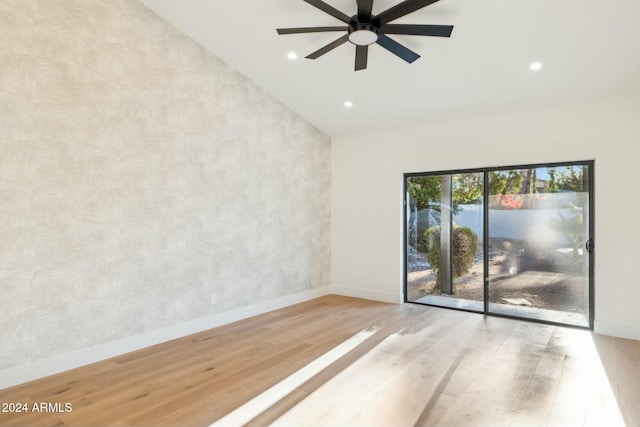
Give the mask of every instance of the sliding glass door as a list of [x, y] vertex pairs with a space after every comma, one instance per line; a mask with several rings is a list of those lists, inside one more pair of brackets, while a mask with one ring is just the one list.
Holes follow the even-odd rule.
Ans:
[[406, 274], [405, 297], [406, 301], [592, 328], [592, 212], [593, 162], [570, 163], [405, 175], [406, 241]]
[[458, 308], [482, 312], [484, 308], [483, 261], [483, 172], [408, 176], [406, 181], [407, 191], [407, 301]]
[[489, 312], [498, 313], [580, 326], [589, 326], [589, 249], [590, 231], [589, 224], [590, 186], [588, 165], [569, 165], [570, 166], [535, 167], [523, 169], [505, 169], [489, 172], [488, 222], [489, 260], [488, 282]]

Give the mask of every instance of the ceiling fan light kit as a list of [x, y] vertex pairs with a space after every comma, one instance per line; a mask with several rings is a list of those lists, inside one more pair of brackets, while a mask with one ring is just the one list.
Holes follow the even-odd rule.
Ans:
[[366, 46], [370, 45], [374, 43], [378, 40], [378, 33], [377, 28], [369, 24], [364, 24], [355, 28], [349, 27], [349, 33], [348, 40], [353, 44], [359, 46]]
[[320, 0], [303, 0], [346, 24], [346, 26], [310, 27], [277, 29], [279, 35], [291, 34], [346, 31], [348, 33], [307, 56], [308, 59], [316, 59], [348, 41], [356, 46], [355, 71], [367, 69], [368, 46], [376, 43], [407, 62], [412, 63], [421, 56], [386, 35], [391, 34], [414, 35], [443, 37], [450, 37], [454, 26], [448, 25], [389, 24], [394, 20], [434, 3], [440, 0], [406, 0], [376, 15], [372, 14], [373, 0], [357, 0], [357, 15], [349, 16]]

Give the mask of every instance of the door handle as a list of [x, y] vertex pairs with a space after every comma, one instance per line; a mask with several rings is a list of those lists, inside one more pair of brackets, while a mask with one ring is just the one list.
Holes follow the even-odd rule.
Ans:
[[593, 239], [588, 239], [585, 244], [585, 248], [589, 253], [593, 253], [594, 246]]

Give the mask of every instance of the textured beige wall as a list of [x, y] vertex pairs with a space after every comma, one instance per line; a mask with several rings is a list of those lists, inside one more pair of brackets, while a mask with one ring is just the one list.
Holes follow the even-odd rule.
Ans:
[[[0, 370], [246, 305], [328, 285], [330, 265], [330, 140], [191, 40], [181, 35], [135, 0], [0, 0], [0, 353]], [[186, 310], [175, 312], [176, 299], [182, 302]], [[218, 296], [218, 305], [210, 305], [212, 293]]]

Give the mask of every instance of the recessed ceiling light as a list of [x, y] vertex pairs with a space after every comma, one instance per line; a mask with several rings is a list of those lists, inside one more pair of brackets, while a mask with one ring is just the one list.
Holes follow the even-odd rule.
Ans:
[[297, 59], [298, 57], [297, 53], [290, 51], [287, 55], [288, 58], [293, 61]]
[[352, 102], [347, 100], [347, 101], [344, 102], [344, 106], [347, 108], [349, 108], [353, 107], [353, 103]]
[[542, 67], [542, 63], [540, 62], [535, 62], [531, 63], [529, 68], [534, 71], [540, 70]]

